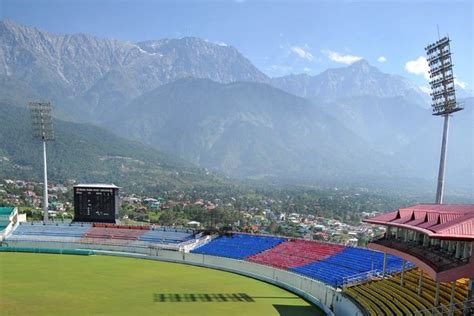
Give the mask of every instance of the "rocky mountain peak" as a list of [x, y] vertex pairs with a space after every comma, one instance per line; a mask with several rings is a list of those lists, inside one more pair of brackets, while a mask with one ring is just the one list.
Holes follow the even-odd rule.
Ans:
[[368, 74], [368, 73], [373, 72], [379, 72], [381, 71], [377, 68], [371, 65], [367, 60], [363, 59], [360, 60], [355, 62], [348, 66], [347, 68], [353, 70], [353, 71], [357, 71]]
[[207, 54], [228, 54], [238, 56], [239, 58], [246, 59], [235, 48], [224, 43], [216, 43], [196, 37], [182, 37], [184, 38], [152, 40], [144, 41], [136, 43], [136, 45], [145, 51], [152, 54], [155, 53], [164, 53], [174, 51], [181, 51], [185, 50], [194, 51], [198, 54], [202, 53]]
[[402, 77], [384, 73], [376, 67], [372, 65], [366, 60], [363, 59], [345, 67], [331, 68], [326, 70], [320, 74], [314, 76], [306, 77], [294, 75], [281, 77], [272, 79], [275, 86], [294, 94], [304, 97], [317, 98], [324, 101], [333, 101], [339, 98], [370, 95], [380, 97], [398, 97], [396, 96], [408, 97], [418, 103], [423, 104], [427, 102], [426, 97], [415, 84]]
[[87, 34], [78, 34], [56, 35], [35, 28], [24, 26], [9, 20], [3, 20], [0, 25], [0, 75], [10, 76], [15, 80], [27, 83], [33, 91], [58, 104], [70, 104], [76, 111], [79, 104], [85, 108], [78, 111], [96, 115], [111, 107], [116, 107], [133, 97], [175, 80], [188, 77], [204, 78], [224, 83], [240, 81], [268, 82], [269, 78], [259, 70], [235, 48], [222, 43], [216, 43], [193, 37], [144, 41], [136, 44], [124, 41], [98, 38]]
[[16, 23], [12, 20], [7, 18], [8, 19], [0, 20], [0, 28], [3, 29], [7, 29], [12, 30], [21, 28], [23, 26], [20, 24]]

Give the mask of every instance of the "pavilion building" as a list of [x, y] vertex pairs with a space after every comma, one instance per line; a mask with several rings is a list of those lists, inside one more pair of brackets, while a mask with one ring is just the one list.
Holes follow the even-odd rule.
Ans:
[[[438, 204], [419, 204], [369, 218], [363, 222], [385, 226], [387, 231], [384, 236], [369, 243], [369, 248], [401, 257], [405, 260], [413, 263], [420, 268], [419, 286], [421, 290], [423, 279], [423, 272], [428, 274], [437, 284], [437, 294], [433, 305], [437, 306], [439, 302], [439, 282], [452, 282], [452, 290], [454, 294], [457, 279], [469, 278], [468, 297], [466, 301], [471, 301], [473, 293], [474, 267], [474, 253], [473, 249], [474, 239], [474, 205]], [[403, 282], [404, 271], [402, 269], [401, 282]]]

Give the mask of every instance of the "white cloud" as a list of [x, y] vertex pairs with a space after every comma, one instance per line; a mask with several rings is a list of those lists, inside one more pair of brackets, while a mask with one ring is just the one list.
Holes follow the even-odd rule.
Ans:
[[335, 62], [340, 63], [346, 64], [348, 65], [361, 60], [363, 59], [363, 57], [346, 54], [342, 54], [337, 52], [331, 51], [323, 51], [328, 57], [331, 60]]
[[312, 61], [314, 57], [310, 52], [299, 46], [294, 46], [290, 47], [291, 52], [292, 52], [298, 55], [300, 58], [305, 59], [309, 61]]
[[387, 61], [386, 57], [382, 56], [380, 56], [377, 60], [378, 62], [383, 63]]
[[417, 75], [422, 75], [427, 80], [429, 80], [429, 66], [427, 61], [425, 57], [421, 56], [418, 59], [409, 61], [405, 64], [405, 70], [410, 73]]
[[304, 67], [303, 70], [305, 73], [311, 72], [311, 68], [308, 67]]
[[[421, 56], [414, 60], [408, 61], [405, 65], [405, 70], [410, 73], [417, 75], [421, 75], [428, 81], [430, 80], [429, 73], [429, 65], [425, 57]], [[466, 83], [456, 78], [454, 78], [454, 84], [459, 87], [463, 89], [466, 89], [467, 85]], [[427, 93], [431, 92], [429, 88], [425, 86], [421, 86], [419, 87], [423, 92]]]
[[466, 89], [467, 84], [465, 82], [461, 81], [456, 78], [454, 78], [454, 83], [457, 87], [458, 86], [463, 89]]

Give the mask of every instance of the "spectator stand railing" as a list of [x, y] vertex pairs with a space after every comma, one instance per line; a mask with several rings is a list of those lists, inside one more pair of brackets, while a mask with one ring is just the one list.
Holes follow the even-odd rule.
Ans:
[[344, 289], [348, 287], [367, 282], [368, 281], [372, 280], [375, 278], [379, 278], [380, 274], [378, 270], [372, 270], [364, 272], [363, 272], [348, 276], [344, 277], [343, 276], [342, 284], [342, 288]]
[[461, 315], [465, 316], [474, 315], [474, 300], [470, 300], [462, 303], [454, 303], [447, 306], [447, 305], [440, 304], [439, 306], [428, 309], [421, 310], [417, 311], [414, 315], [425, 315], [427, 314], [441, 316]]

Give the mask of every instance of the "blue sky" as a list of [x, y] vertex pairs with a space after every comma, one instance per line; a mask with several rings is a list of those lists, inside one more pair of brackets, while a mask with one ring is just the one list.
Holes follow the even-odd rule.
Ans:
[[459, 83], [469, 89], [474, 89], [474, 1], [401, 1], [253, 1], [249, 0], [231, 1], [136, 1], [76, 0], [0, 0], [0, 15], [2, 19], [6, 18], [55, 33], [86, 33], [105, 38], [113, 38], [135, 42], [144, 40], [174, 37], [194, 36], [234, 46], [264, 72], [271, 76], [305, 72], [316, 75], [328, 68], [344, 66], [360, 58], [364, 58], [385, 72], [406, 76], [421, 86], [428, 85], [423, 75], [426, 66], [420, 56], [424, 56], [424, 46], [437, 38], [437, 23], [442, 35], [449, 34], [452, 40], [452, 50], [454, 54], [455, 74]]

